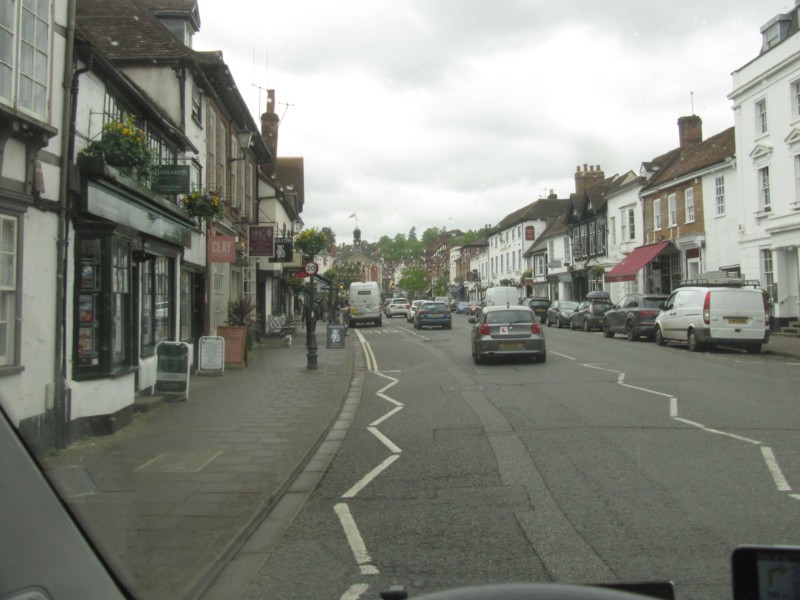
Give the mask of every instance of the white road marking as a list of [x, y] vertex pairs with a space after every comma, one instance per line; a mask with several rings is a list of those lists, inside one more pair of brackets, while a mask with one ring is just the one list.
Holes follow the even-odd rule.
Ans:
[[381, 463], [364, 476], [360, 481], [353, 486], [346, 492], [342, 496], [342, 498], [347, 499], [353, 498], [387, 468], [400, 457], [400, 454], [392, 454]]
[[571, 360], [576, 360], [576, 358], [563, 354], [557, 352], [551, 351], [550, 352], [551, 354], [565, 358]]
[[368, 427], [367, 429], [376, 437], [394, 454], [399, 454], [403, 451], [396, 445], [378, 429], [374, 427]]
[[680, 417], [672, 417], [676, 420], [713, 434], [725, 436], [754, 445], [762, 445], [761, 441], [756, 440], [708, 427], [703, 424]]
[[340, 600], [357, 600], [369, 589], [369, 585], [360, 583], [358, 584], [353, 584], [340, 598]]
[[343, 503], [336, 504], [334, 509], [338, 516], [356, 561], [360, 568], [362, 574], [379, 574], [378, 568], [371, 564], [372, 560], [367, 550], [362, 537], [354, 520], [347, 504]]
[[770, 447], [762, 446], [761, 451], [770, 473], [779, 491], [791, 491], [791, 487], [785, 478]]
[[[376, 427], [389, 418], [404, 408], [403, 404], [400, 404], [380, 418], [370, 424], [370, 428]], [[396, 401], [386, 398], [392, 402], [396, 402]]]

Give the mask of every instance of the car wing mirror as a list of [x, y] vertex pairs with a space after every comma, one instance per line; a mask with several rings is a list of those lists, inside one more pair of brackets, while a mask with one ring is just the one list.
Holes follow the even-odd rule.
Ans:
[[468, 322], [472, 324], [473, 324], [476, 322], [476, 318], [473, 316], [469, 316], [468, 318]]

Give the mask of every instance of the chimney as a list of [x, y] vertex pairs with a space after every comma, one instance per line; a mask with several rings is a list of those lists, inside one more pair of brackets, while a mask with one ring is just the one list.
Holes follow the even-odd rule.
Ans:
[[579, 165], [576, 169], [575, 178], [575, 183], [576, 195], [582, 195], [587, 188], [603, 181], [604, 179], [604, 172], [601, 170], [600, 165], [589, 165], [583, 164], [583, 171]]
[[275, 111], [275, 89], [270, 89], [266, 91], [268, 92], [266, 112], [261, 115], [261, 135], [272, 157], [271, 170], [271, 174], [275, 175], [277, 163], [278, 131], [280, 120]]
[[683, 149], [703, 142], [702, 127], [702, 120], [697, 115], [691, 115], [678, 118], [679, 136], [679, 147]]

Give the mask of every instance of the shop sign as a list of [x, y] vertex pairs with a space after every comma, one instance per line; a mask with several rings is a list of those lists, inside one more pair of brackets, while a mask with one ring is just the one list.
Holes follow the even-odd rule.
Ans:
[[274, 244], [275, 251], [274, 253], [274, 257], [269, 259], [272, 262], [291, 262], [293, 259], [293, 243], [291, 237], [276, 237]]
[[527, 241], [531, 241], [535, 240], [535, 227], [530, 225], [525, 227], [525, 240]]
[[151, 189], [156, 192], [164, 195], [181, 194], [188, 194], [190, 191], [190, 165], [155, 165], [152, 170], [152, 178]]
[[222, 375], [224, 372], [225, 360], [225, 339], [221, 336], [205, 336], [200, 338], [199, 343], [199, 349], [198, 374], [203, 375]]
[[236, 260], [236, 240], [234, 236], [208, 235], [208, 260], [212, 263], [234, 263]]
[[156, 346], [155, 352], [156, 356], [156, 375], [155, 392], [160, 394], [181, 396], [188, 401], [191, 360], [191, 346], [184, 342], [159, 342]]
[[274, 226], [262, 226], [250, 226], [248, 234], [248, 255], [251, 257], [272, 257], [274, 253]]

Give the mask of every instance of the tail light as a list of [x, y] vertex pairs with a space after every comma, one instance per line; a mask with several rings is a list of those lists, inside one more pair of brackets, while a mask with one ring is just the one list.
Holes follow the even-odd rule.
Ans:
[[655, 312], [657, 311], [641, 311], [640, 313], [641, 317], [655, 317], [657, 313]]
[[535, 321], [531, 324], [531, 333], [534, 334], [541, 334], [541, 328], [539, 323]]
[[762, 294], [763, 303], [765, 314], [765, 329], [769, 329], [770, 325], [769, 308], [769, 302], [767, 294]]
[[482, 335], [490, 335], [490, 328], [488, 324], [486, 323], [481, 323], [479, 327], [479, 333]]
[[704, 323], [708, 325], [710, 322], [710, 291], [707, 291], [705, 296], [703, 310], [703, 319]]

